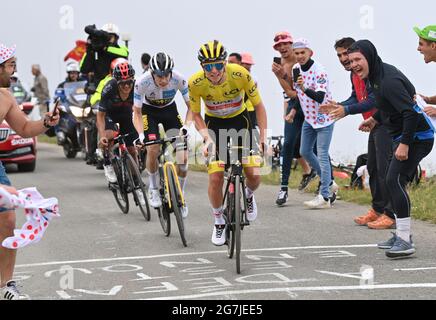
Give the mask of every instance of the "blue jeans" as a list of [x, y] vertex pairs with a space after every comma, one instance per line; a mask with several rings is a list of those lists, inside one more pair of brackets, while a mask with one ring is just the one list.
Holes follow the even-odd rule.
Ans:
[[[304, 122], [302, 130], [301, 144], [301, 148], [300, 152], [302, 156], [317, 173], [321, 180], [320, 194], [325, 198], [330, 198], [330, 193], [329, 188], [332, 182], [332, 172], [329, 154], [329, 150], [334, 128], [334, 123], [328, 127], [318, 129], [314, 129], [311, 125], [306, 122]], [[317, 147], [317, 156], [314, 152], [315, 143]]]
[[[5, 168], [4, 167], [1, 161], [0, 162], [0, 184], [4, 185], [11, 186], [11, 183], [6, 174]], [[2, 212], [9, 211], [9, 209], [4, 208], [0, 208], [0, 213]]]
[[302, 126], [305, 119], [299, 115], [297, 115], [292, 123], [285, 122], [284, 137], [284, 144], [282, 150], [282, 171], [281, 188], [288, 188], [289, 180], [291, 172], [292, 163], [293, 159], [297, 156], [295, 150], [296, 147], [299, 143], [298, 139], [300, 139], [301, 135]]

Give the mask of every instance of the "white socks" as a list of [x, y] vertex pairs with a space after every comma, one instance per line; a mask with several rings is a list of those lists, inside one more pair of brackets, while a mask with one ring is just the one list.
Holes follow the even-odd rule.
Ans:
[[254, 192], [255, 191], [253, 191], [247, 187], [246, 188], [246, 196], [247, 198], [251, 198], [253, 196]]
[[187, 177], [184, 178], [180, 177], [179, 176], [179, 181], [181, 189], [183, 194], [185, 194], [185, 188]]
[[158, 189], [158, 182], [159, 172], [157, 171], [154, 173], [149, 173], [150, 190], [151, 189]]
[[397, 225], [396, 235], [405, 241], [409, 243], [410, 243], [411, 223], [411, 217], [402, 219], [396, 218], [396, 227]]
[[213, 212], [215, 219], [215, 225], [225, 225], [225, 221], [223, 217], [223, 208], [221, 207], [219, 208], [213, 208]]

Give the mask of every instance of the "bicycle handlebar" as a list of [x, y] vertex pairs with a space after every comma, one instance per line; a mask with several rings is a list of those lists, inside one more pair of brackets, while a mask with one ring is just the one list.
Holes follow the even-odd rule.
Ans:
[[178, 139], [186, 139], [187, 137], [187, 135], [178, 135], [180, 136], [175, 136], [168, 138], [157, 140], [147, 142], [137, 145], [140, 146], [146, 146], [144, 147], [155, 145], [162, 145], [168, 143], [173, 143]]

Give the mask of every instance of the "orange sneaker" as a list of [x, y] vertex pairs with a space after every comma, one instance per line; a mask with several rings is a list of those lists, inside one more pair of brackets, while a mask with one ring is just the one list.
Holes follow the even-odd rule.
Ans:
[[355, 218], [354, 221], [357, 224], [361, 226], [366, 226], [368, 223], [376, 221], [378, 218], [379, 220], [379, 215], [373, 210], [375, 209], [370, 209], [366, 215]]
[[368, 228], [376, 230], [383, 230], [390, 229], [394, 229], [396, 228], [396, 224], [394, 219], [392, 219], [385, 214], [384, 214], [380, 216], [379, 219], [373, 222], [371, 222], [367, 224]]

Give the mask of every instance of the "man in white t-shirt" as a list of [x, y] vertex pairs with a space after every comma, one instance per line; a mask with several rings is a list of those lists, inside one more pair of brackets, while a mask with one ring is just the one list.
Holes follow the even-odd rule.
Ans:
[[[331, 198], [337, 190], [333, 190], [335, 185], [332, 180], [329, 154], [329, 150], [334, 128], [334, 120], [328, 115], [320, 113], [320, 106], [332, 98], [329, 86], [329, 81], [327, 73], [322, 65], [312, 60], [313, 52], [307, 39], [301, 38], [293, 42], [293, 49], [298, 63], [293, 67], [294, 85], [298, 98], [295, 108], [301, 108], [305, 117], [302, 132], [300, 153], [309, 163], [312, 168], [316, 171], [321, 181], [320, 193], [314, 200], [305, 202], [305, 206], [312, 209], [323, 209], [331, 207]], [[317, 148], [317, 155], [314, 150], [315, 144]]]

